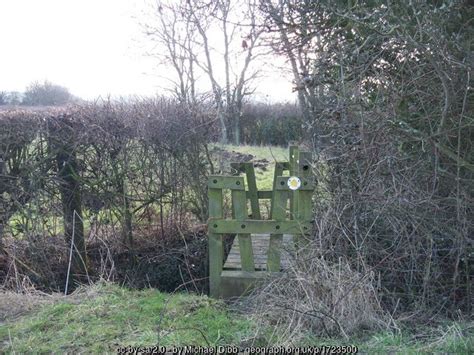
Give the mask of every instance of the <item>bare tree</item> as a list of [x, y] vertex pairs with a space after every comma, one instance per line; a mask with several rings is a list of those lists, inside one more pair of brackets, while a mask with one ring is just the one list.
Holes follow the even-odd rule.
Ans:
[[317, 86], [315, 80], [312, 63], [316, 60], [317, 53], [321, 53], [323, 45], [321, 38], [322, 33], [314, 30], [315, 25], [314, 20], [314, 10], [318, 7], [313, 3], [306, 1], [301, 2], [297, 1], [281, 1], [277, 3], [271, 0], [260, 0], [260, 10], [266, 15], [266, 43], [271, 46], [275, 54], [285, 56], [291, 68], [291, 72], [293, 77], [294, 89], [297, 93], [301, 112], [305, 121], [311, 120], [311, 113], [317, 104], [316, 91], [313, 89]]
[[8, 102], [8, 96], [7, 92], [3, 91], [0, 91], [0, 105], [6, 105]]
[[472, 108], [469, 104], [472, 66], [472, 23], [473, 9], [466, 1], [431, 2], [333, 1], [261, 0], [261, 10], [267, 17], [269, 43], [280, 53], [285, 55], [292, 69], [302, 111], [306, 110], [305, 125], [315, 143], [324, 141], [315, 147], [319, 161], [314, 172], [327, 179], [324, 185], [329, 188], [323, 199], [314, 203], [318, 215], [332, 216], [318, 226], [317, 246], [326, 257], [331, 249], [336, 260], [341, 254], [351, 257], [359, 270], [370, 268], [379, 274], [381, 287], [405, 295], [396, 301], [396, 306], [432, 305], [436, 312], [460, 303], [468, 312], [472, 309], [472, 237], [473, 190], [473, 131]]
[[70, 102], [72, 98], [72, 96], [67, 88], [52, 83], [46, 80], [43, 83], [37, 82], [32, 83], [27, 89], [24, 94], [24, 97], [22, 102], [24, 105], [37, 106], [43, 105], [44, 106], [48, 106], [61, 105]]
[[174, 93], [184, 102], [196, 103], [198, 95], [197, 82], [202, 82], [201, 77], [207, 78], [206, 83], [202, 85], [201, 93], [210, 92], [216, 109], [221, 129], [221, 142], [226, 143], [231, 132], [233, 143], [240, 144], [240, 117], [244, 98], [252, 92], [249, 87], [250, 82], [256, 78], [258, 71], [251, 68], [252, 61], [258, 56], [257, 49], [260, 36], [263, 31], [261, 26], [257, 26], [257, 1], [249, 0], [242, 4], [232, 0], [206, 1], [187, 1], [183, 0], [176, 3], [161, 2], [154, 8], [156, 16], [153, 22], [144, 24], [145, 32], [157, 45], [161, 62], [172, 66], [176, 75], [176, 80], [171, 79]]
[[178, 100], [183, 103], [196, 103], [195, 79], [194, 30], [190, 21], [183, 17], [186, 15], [180, 9], [180, 4], [159, 2], [152, 5], [152, 10], [155, 15], [152, 23], [144, 22], [142, 24], [145, 33], [156, 45], [151, 54], [158, 59], [160, 64], [164, 65], [171, 66], [174, 72], [175, 76], [167, 76], [167, 80], [171, 81], [171, 91]]

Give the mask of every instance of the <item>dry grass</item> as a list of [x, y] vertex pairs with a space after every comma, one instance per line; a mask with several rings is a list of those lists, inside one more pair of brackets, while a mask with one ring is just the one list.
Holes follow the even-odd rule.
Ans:
[[90, 286], [87, 285], [79, 286], [73, 293], [66, 296], [62, 293], [46, 293], [36, 289], [25, 279], [21, 292], [14, 291], [4, 288], [0, 288], [0, 324], [7, 321], [11, 321], [30, 313], [36, 312], [40, 308], [46, 305], [52, 305], [61, 302], [77, 304], [87, 299], [93, 299], [104, 294], [107, 288], [107, 283], [102, 280]]
[[46, 305], [51, 305], [56, 303], [59, 301], [76, 302], [83, 296], [75, 292], [75, 293], [66, 297], [61, 293], [46, 293], [36, 289], [30, 285], [24, 288], [22, 292], [12, 291], [4, 288], [0, 289], [0, 324], [7, 321], [11, 321], [28, 314], [35, 312], [40, 308]]
[[377, 331], [388, 328], [390, 324], [390, 318], [383, 312], [376, 293], [372, 273], [361, 273], [354, 270], [346, 260], [341, 257], [337, 263], [331, 263], [318, 255], [314, 248], [308, 247], [299, 251], [297, 261], [280, 277], [268, 280], [264, 287], [258, 288], [250, 297], [251, 312], [258, 322], [262, 324], [278, 326], [280, 333], [275, 333], [273, 341], [284, 346], [289, 346], [308, 334], [324, 337], [340, 337], [346, 339], [365, 330]]
[[[152, 346], [156, 345], [171, 346], [193, 345], [200, 346], [214, 346], [230, 344], [240, 344], [253, 336], [254, 332], [253, 325], [248, 319], [230, 314], [222, 302], [203, 296], [192, 295], [185, 293], [165, 294], [154, 289], [132, 290], [108, 282], [100, 282], [96, 284], [78, 289], [73, 294], [66, 296], [55, 296], [39, 301], [44, 303], [34, 305], [30, 313], [24, 316], [6, 320], [5, 324], [0, 324], [0, 353], [116, 353], [118, 347], [133, 346]], [[26, 303], [29, 295], [19, 295], [18, 303]], [[55, 303], [53, 297], [59, 297]]]
[[14, 319], [25, 314], [35, 310], [40, 306], [45, 304], [52, 303], [58, 298], [54, 295], [50, 295], [37, 291], [32, 291], [28, 293], [19, 293], [6, 290], [0, 290], [0, 324], [5, 321]]

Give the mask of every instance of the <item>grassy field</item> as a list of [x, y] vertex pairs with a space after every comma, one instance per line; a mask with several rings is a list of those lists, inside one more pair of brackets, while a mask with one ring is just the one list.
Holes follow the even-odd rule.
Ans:
[[[152, 289], [140, 290], [129, 290], [110, 283], [100, 283], [93, 286], [81, 289], [68, 297], [59, 297], [43, 296], [43, 302], [31, 305], [26, 313], [14, 316], [7, 316], [0, 314], [0, 318], [4, 323], [0, 323], [0, 353], [39, 353], [43, 352], [64, 353], [93, 353], [116, 352], [117, 348], [129, 346], [178, 346], [191, 345], [209, 347], [231, 345], [243, 347], [252, 346], [276, 346], [273, 328], [259, 327], [252, 318], [232, 311], [223, 302], [214, 300], [207, 297], [187, 294], [165, 294]], [[444, 354], [472, 354], [474, 347], [474, 323], [451, 323], [433, 328], [419, 329], [415, 331], [396, 333], [379, 333], [347, 340], [334, 338], [330, 339], [315, 338], [308, 334], [293, 346], [354, 345], [358, 347], [360, 353], [399, 354], [439, 353]], [[4, 303], [12, 298], [0, 293], [0, 309], [6, 309]], [[21, 295], [23, 301], [10, 304], [28, 303], [31, 296]]]
[[265, 169], [257, 167], [255, 170], [256, 174], [257, 186], [258, 190], [268, 190], [272, 189], [275, 161], [288, 161], [289, 157], [289, 153], [288, 148], [265, 146], [252, 146], [244, 145], [240, 146], [228, 145], [216, 145], [216, 146], [229, 152], [237, 152], [243, 154], [250, 154], [254, 156], [253, 160], [261, 160], [266, 159], [269, 163]]

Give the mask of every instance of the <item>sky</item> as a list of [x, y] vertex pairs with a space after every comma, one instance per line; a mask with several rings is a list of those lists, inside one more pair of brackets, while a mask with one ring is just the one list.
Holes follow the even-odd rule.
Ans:
[[[163, 93], [164, 84], [163, 75], [170, 69], [158, 64], [156, 59], [146, 55], [148, 46], [140, 25], [140, 19], [146, 9], [145, 0], [0, 0], [0, 29], [2, 47], [0, 57], [0, 91], [23, 91], [31, 82], [47, 80], [66, 87], [75, 95], [87, 99], [93, 99], [98, 97], [135, 95], [146, 96]], [[295, 95], [291, 93], [291, 84], [287, 76], [268, 71], [257, 85], [257, 99], [272, 101], [295, 101]]]

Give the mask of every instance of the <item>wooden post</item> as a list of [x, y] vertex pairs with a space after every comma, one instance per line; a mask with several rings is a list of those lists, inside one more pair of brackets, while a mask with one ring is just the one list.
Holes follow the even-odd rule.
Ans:
[[[209, 292], [211, 297], [218, 298], [220, 297], [220, 290], [221, 276], [223, 265], [223, 258], [224, 254], [222, 237], [221, 235], [209, 232], [209, 240], [208, 248], [209, 260]], [[213, 188], [209, 187], [208, 191], [209, 201], [209, 217], [208, 224], [212, 224], [214, 218], [223, 218], [223, 199], [222, 188]], [[218, 181], [217, 178], [211, 176], [209, 180], [213, 182]], [[210, 232], [211, 228], [208, 228]]]
[[[281, 250], [282, 244], [283, 234], [270, 234], [270, 239], [267, 260], [267, 270], [271, 272], [279, 272], [281, 267]], [[288, 198], [288, 194], [286, 190], [273, 190], [274, 197], [272, 207], [274, 206], [272, 213], [272, 219], [278, 221], [284, 221], [286, 216], [286, 210]], [[274, 184], [277, 180], [275, 177]]]
[[274, 219], [273, 218], [275, 207], [275, 195], [277, 179], [278, 176], [282, 176], [284, 169], [284, 162], [276, 162], [275, 165], [273, 181], [273, 187], [271, 205], [270, 215], [270, 219]]
[[260, 209], [259, 206], [258, 193], [254, 168], [253, 163], [244, 163], [245, 172], [246, 174], [249, 194], [250, 198], [252, 214], [252, 219], [261, 219]]
[[[290, 172], [290, 176], [299, 176], [299, 148], [296, 146], [290, 146], [289, 151], [290, 156], [289, 158]], [[290, 219], [297, 219], [298, 205], [298, 201], [299, 191], [295, 190], [290, 192]]]
[[[297, 217], [299, 221], [306, 222], [313, 220], [312, 202], [313, 190], [301, 189], [298, 193], [298, 199], [299, 203]], [[309, 152], [300, 152], [299, 157], [299, 168], [300, 176], [304, 182], [302, 184], [307, 184], [311, 181], [312, 175], [311, 166], [312, 158], [312, 154]], [[302, 232], [302, 239], [307, 240], [307, 233]]]
[[85, 277], [87, 273], [87, 262], [84, 237], [84, 227], [82, 217], [81, 186], [80, 179], [78, 172], [78, 164], [73, 147], [66, 144], [60, 146], [56, 146], [57, 151], [56, 158], [58, 180], [63, 210], [64, 226], [64, 232], [66, 241], [68, 246], [73, 242], [74, 247], [72, 257], [72, 270], [75, 275]]
[[[237, 236], [239, 240], [239, 245], [241, 262], [242, 270], [251, 272], [255, 271], [254, 257], [253, 252], [252, 243], [251, 239], [250, 234], [246, 233], [238, 233]], [[246, 190], [232, 190], [232, 204], [234, 208], [234, 212], [235, 214], [234, 218], [239, 221], [243, 221], [247, 219], [247, 205]]]

